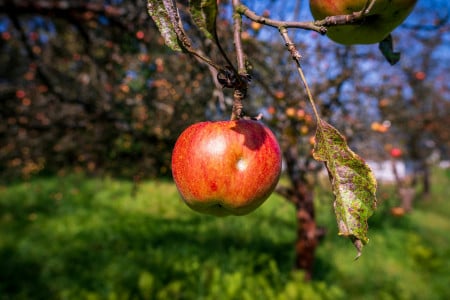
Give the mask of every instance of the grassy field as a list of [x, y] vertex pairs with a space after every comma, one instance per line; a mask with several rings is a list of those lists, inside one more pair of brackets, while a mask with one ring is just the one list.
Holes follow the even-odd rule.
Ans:
[[417, 201], [413, 212], [399, 219], [389, 215], [389, 208], [398, 203], [388, 188], [380, 190], [379, 197], [382, 201], [377, 212], [370, 220], [369, 241], [360, 260], [353, 260], [356, 253], [349, 241], [338, 237], [329, 192], [317, 191], [317, 214], [319, 225], [327, 226], [328, 234], [318, 249], [314, 279], [310, 284], [302, 282], [302, 273], [292, 271], [295, 231], [294, 208], [280, 197], [273, 196], [257, 211], [245, 217], [218, 218], [200, 215], [189, 210], [180, 200], [174, 185], [167, 181], [150, 181], [141, 184], [136, 195], [132, 196], [133, 185], [129, 182], [110, 179], [95, 179], [77, 175], [36, 179], [26, 182], [0, 186], [0, 299], [253, 299], [450, 299], [450, 184], [450, 172], [440, 170], [434, 177], [433, 193], [430, 201]]

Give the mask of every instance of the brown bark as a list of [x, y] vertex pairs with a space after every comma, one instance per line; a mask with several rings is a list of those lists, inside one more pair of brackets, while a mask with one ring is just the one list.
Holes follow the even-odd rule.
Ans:
[[318, 241], [316, 233], [316, 226], [313, 202], [313, 198], [312, 191], [307, 189], [304, 185], [299, 188], [297, 192], [298, 199], [296, 207], [297, 227], [297, 238], [295, 246], [295, 268], [300, 269], [305, 271], [305, 280], [311, 280], [312, 278], [315, 254], [315, 251], [318, 244]]
[[313, 276], [313, 272], [316, 248], [318, 245], [321, 237], [325, 236], [325, 230], [317, 227], [315, 219], [313, 183], [309, 182], [305, 175], [307, 173], [308, 165], [299, 165], [296, 159], [296, 152], [292, 146], [291, 148], [284, 152], [287, 165], [287, 172], [291, 181], [292, 186], [288, 188], [284, 187], [280, 187], [277, 191], [280, 195], [284, 196], [289, 202], [293, 203], [296, 209], [296, 214], [297, 226], [296, 231], [295, 254], [294, 269], [305, 271], [305, 281], [311, 280]]

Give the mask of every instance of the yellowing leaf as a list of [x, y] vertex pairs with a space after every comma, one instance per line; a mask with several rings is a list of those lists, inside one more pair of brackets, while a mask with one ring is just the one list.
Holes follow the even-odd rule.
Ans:
[[361, 256], [361, 251], [364, 244], [368, 242], [367, 232], [368, 228], [367, 220], [373, 213], [376, 207], [376, 180], [369, 166], [356, 154], [349, 148], [344, 137], [340, 134], [338, 130], [323, 120], [319, 120], [320, 123], [317, 130], [315, 138], [315, 145], [313, 155], [316, 160], [325, 162], [335, 198], [334, 207], [338, 225], [339, 234], [350, 238], [354, 244], [358, 251], [357, 257]]
[[[219, 70], [219, 66], [206, 56], [195, 50], [192, 46], [191, 41], [185, 32], [176, 6], [174, 0], [147, 0], [148, 4], [147, 6], [149, 15], [152, 17], [166, 43], [172, 50], [181, 51], [192, 54], [206, 63]], [[192, 13], [195, 22], [199, 22], [200, 29], [209, 34], [214, 33], [213, 37], [217, 37], [215, 34], [215, 20], [217, 13], [217, 4], [208, 0], [202, 0], [201, 2], [192, 0], [195, 6]], [[197, 17], [193, 15], [197, 13]]]
[[178, 25], [174, 20], [174, 16], [169, 13], [176, 10], [172, 3], [169, 2], [170, 7], [166, 7], [164, 3], [168, 1], [154, 0], [148, 0], [147, 6], [149, 15], [151, 16], [159, 30], [167, 46], [176, 51], [181, 51], [182, 49], [180, 46], [179, 41], [176, 30]]
[[191, 14], [193, 20], [199, 29], [202, 30], [205, 35], [210, 39], [216, 39], [216, 28], [217, 6], [217, 0], [189, 0], [189, 7]]

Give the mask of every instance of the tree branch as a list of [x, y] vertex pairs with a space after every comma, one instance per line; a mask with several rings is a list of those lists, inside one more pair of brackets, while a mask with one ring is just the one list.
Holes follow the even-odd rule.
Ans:
[[241, 4], [239, 0], [233, 0], [232, 3], [234, 11], [233, 16], [233, 36], [235, 49], [236, 53], [238, 73], [237, 76], [237, 80], [236, 84], [234, 88], [234, 92], [233, 97], [234, 99], [232, 111], [231, 120], [238, 120], [244, 116], [243, 110], [243, 106], [242, 101], [246, 96], [248, 85], [248, 78], [249, 78], [245, 64], [245, 60], [243, 51], [242, 46], [241, 34], [242, 28], [242, 17], [238, 12], [238, 8]]
[[274, 20], [257, 14], [251, 10], [246, 6], [240, 3], [235, 9], [236, 12], [242, 15], [244, 15], [252, 21], [273, 27], [278, 28], [282, 27], [287, 28], [298, 28], [308, 30], [313, 30], [318, 32], [322, 34], [326, 33], [326, 28], [317, 24], [314, 22], [304, 22], [288, 21], [284, 21]]
[[65, 19], [69, 17], [75, 18], [75, 15], [78, 19], [82, 18], [83, 13], [89, 12], [107, 17], [111, 22], [111, 24], [124, 30], [131, 32], [132, 26], [129, 26], [120, 20], [126, 15], [126, 10], [108, 5], [103, 5], [103, 3], [88, 3], [81, 1], [49, 1], [41, 0], [39, 1], [8, 1], [0, 3], [0, 11], [9, 15], [13, 14], [18, 15], [36, 14], [43, 15], [50, 15], [54, 17]]
[[375, 4], [376, 0], [368, 0], [364, 7], [361, 11], [346, 15], [329, 16], [324, 19], [311, 22], [290, 21], [286, 21], [274, 20], [257, 14], [251, 10], [246, 6], [242, 4], [236, 5], [235, 11], [242, 15], [244, 15], [252, 21], [280, 29], [281, 28], [295, 28], [315, 31], [324, 35], [327, 31], [327, 27], [337, 26], [357, 23], [363, 21], [370, 11], [374, 4]]

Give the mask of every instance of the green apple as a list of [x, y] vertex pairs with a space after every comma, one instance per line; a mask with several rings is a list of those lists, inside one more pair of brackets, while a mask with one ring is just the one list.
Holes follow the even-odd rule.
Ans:
[[[358, 44], [367, 44], [378, 43], [384, 39], [398, 26], [402, 23], [411, 12], [418, 0], [377, 0], [366, 17], [358, 23], [328, 27], [327, 36], [332, 40], [338, 43], [347, 45]], [[329, 16], [346, 15], [361, 11], [369, 0], [310, 0], [310, 9], [313, 16], [316, 20], [320, 20]]]

